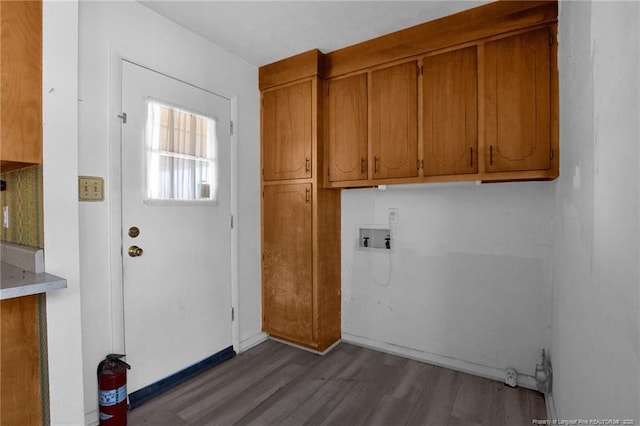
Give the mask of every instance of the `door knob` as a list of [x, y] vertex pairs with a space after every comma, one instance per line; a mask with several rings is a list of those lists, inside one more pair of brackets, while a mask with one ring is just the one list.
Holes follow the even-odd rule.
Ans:
[[142, 256], [143, 252], [143, 249], [139, 247], [134, 245], [135, 246], [130, 246], [128, 249], [128, 253], [130, 257], [137, 257]]

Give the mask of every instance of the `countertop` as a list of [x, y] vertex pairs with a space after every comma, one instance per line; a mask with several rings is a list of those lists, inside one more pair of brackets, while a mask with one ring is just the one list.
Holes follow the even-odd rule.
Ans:
[[0, 300], [36, 294], [67, 287], [66, 279], [51, 274], [45, 273], [44, 256], [44, 252], [42, 248], [37, 248], [0, 241]]
[[39, 273], [33, 273], [4, 262], [0, 262], [1, 273], [0, 286], [0, 300], [42, 293], [52, 290], [66, 288], [67, 284], [66, 279], [45, 272]]

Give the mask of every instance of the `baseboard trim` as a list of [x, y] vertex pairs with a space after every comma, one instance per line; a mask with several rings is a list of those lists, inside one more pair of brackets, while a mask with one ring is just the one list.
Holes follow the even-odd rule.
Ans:
[[129, 409], [134, 409], [151, 399], [161, 394], [210, 368], [220, 364], [234, 357], [236, 354], [231, 345], [221, 351], [197, 363], [161, 380], [136, 391], [129, 395]]
[[293, 347], [322, 356], [328, 353], [339, 344], [343, 340], [339, 339], [323, 351], [319, 351], [287, 341], [272, 336], [268, 336], [269, 340], [273, 340]]
[[85, 426], [95, 426], [99, 425], [99, 414], [98, 410], [95, 410], [88, 413], [85, 413], [85, 423], [84, 421]]
[[550, 420], [553, 422], [558, 420], [557, 411], [554, 398], [552, 393], [546, 393], [545, 396], [545, 401], [548, 420]]
[[[505, 376], [504, 370], [494, 367], [474, 363], [428, 352], [410, 348], [390, 343], [382, 342], [359, 336], [343, 332], [342, 335], [342, 341], [364, 347], [407, 358], [474, 375], [502, 382], [504, 382]], [[537, 390], [535, 379], [533, 376], [528, 375], [518, 372], [518, 376], [517, 385], [528, 389]]]
[[261, 332], [257, 334], [241, 341], [239, 345], [239, 353], [244, 352], [265, 341], [269, 338], [266, 332]]

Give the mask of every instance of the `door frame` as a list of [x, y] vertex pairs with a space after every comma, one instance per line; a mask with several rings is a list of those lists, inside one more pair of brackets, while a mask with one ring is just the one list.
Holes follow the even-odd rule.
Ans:
[[234, 224], [230, 230], [231, 288], [231, 303], [229, 315], [234, 308], [235, 315], [231, 323], [231, 339], [234, 351], [239, 353], [239, 316], [238, 301], [239, 297], [238, 280], [238, 230], [237, 225], [238, 199], [238, 138], [237, 134], [238, 112], [238, 95], [216, 87], [210, 87], [206, 84], [201, 85], [188, 82], [190, 78], [170, 65], [160, 64], [157, 59], [153, 59], [143, 53], [132, 51], [125, 47], [112, 45], [110, 49], [109, 88], [109, 99], [108, 112], [109, 168], [106, 179], [110, 218], [109, 243], [111, 334], [111, 352], [116, 353], [125, 353], [124, 294], [122, 241], [122, 214], [121, 119], [117, 117], [122, 113], [122, 62], [126, 61], [230, 100], [230, 116], [235, 128], [230, 137], [230, 210]]

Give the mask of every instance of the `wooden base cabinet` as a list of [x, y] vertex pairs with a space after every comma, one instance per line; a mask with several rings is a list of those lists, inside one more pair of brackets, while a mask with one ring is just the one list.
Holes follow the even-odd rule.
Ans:
[[340, 338], [340, 293], [340, 191], [319, 189], [310, 183], [292, 183], [288, 184], [265, 185], [263, 189], [263, 270], [262, 274], [263, 288], [263, 329], [270, 335], [322, 352]]
[[[41, 425], [46, 414], [43, 408], [43, 390], [41, 366], [41, 357], [39, 321], [39, 303], [44, 303], [44, 296], [33, 295], [8, 299], [0, 301], [0, 333], [2, 341], [0, 347], [0, 425]], [[42, 302], [38, 301], [42, 296]]]
[[265, 186], [263, 198], [263, 286], [264, 310], [263, 315], [265, 331], [272, 335], [282, 336], [294, 340], [299, 343], [308, 345], [313, 342], [312, 319], [313, 286], [312, 271], [312, 221], [311, 184], [285, 184]]

